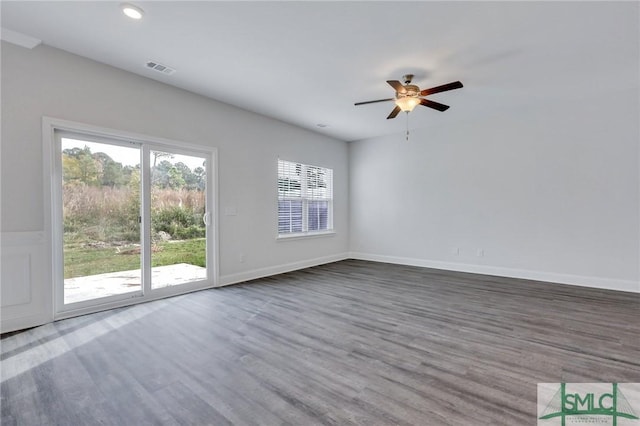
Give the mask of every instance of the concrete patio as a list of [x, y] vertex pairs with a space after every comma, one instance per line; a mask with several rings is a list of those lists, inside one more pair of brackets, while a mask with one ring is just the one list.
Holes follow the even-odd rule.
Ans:
[[[64, 299], [66, 304], [126, 293], [140, 291], [141, 287], [141, 270], [133, 270], [101, 274], [65, 279], [64, 284]], [[168, 287], [206, 279], [206, 268], [184, 263], [151, 268], [151, 281], [153, 289]]]

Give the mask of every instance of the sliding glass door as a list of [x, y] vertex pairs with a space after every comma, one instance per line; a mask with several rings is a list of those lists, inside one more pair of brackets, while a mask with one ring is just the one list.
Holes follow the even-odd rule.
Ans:
[[58, 214], [56, 239], [59, 250], [58, 259], [61, 275], [56, 291], [58, 311], [82, 309], [132, 298], [147, 299], [212, 286], [212, 231], [211, 222], [212, 198], [210, 180], [211, 153], [185, 150], [181, 147], [61, 131], [55, 133], [57, 146], [56, 170], [60, 176], [56, 195]]
[[64, 285], [64, 303], [69, 304], [117, 295], [142, 294], [140, 217], [140, 147], [101, 143], [64, 136], [61, 141], [63, 233]]
[[150, 154], [150, 199], [151, 221], [151, 289], [182, 285], [207, 278], [206, 243], [207, 216], [206, 203], [207, 186], [206, 181], [206, 157], [180, 154], [173, 151], [151, 149]]

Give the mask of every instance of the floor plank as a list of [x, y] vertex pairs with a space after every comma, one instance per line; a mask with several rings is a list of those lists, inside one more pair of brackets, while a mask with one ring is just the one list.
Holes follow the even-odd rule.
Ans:
[[226, 425], [514, 425], [535, 424], [537, 382], [640, 382], [640, 295], [528, 281], [353, 260], [348, 260], [223, 288], [214, 289], [62, 321], [2, 337], [1, 424], [6, 425]]

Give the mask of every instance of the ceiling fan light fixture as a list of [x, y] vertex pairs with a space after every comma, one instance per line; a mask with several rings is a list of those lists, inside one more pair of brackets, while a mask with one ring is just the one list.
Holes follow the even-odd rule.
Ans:
[[421, 97], [422, 96], [443, 92], [455, 89], [462, 88], [463, 84], [459, 81], [457, 81], [423, 90], [421, 90], [418, 86], [410, 84], [414, 75], [404, 75], [405, 82], [404, 86], [399, 80], [387, 80], [387, 82], [396, 92], [394, 98], [382, 99], [355, 103], [354, 106], [390, 101], [394, 101], [395, 107], [387, 117], [387, 119], [394, 119], [402, 111], [409, 113], [418, 105], [422, 105], [429, 108], [442, 112], [447, 110], [449, 106]]
[[411, 112], [416, 106], [420, 104], [421, 100], [417, 97], [402, 97], [397, 99], [396, 98], [395, 104], [404, 112]]
[[144, 11], [140, 8], [134, 5], [127, 3], [123, 3], [120, 7], [123, 13], [130, 18], [136, 20], [140, 20], [144, 14]]

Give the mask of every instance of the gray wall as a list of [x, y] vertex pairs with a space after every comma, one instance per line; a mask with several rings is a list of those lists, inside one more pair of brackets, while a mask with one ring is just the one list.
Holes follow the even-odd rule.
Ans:
[[631, 81], [618, 81], [619, 89], [604, 93], [585, 92], [584, 99], [555, 99], [551, 102], [534, 101], [518, 110], [483, 115], [471, 122], [433, 119], [428, 130], [415, 130], [407, 143], [401, 134], [350, 143], [350, 245], [353, 257], [473, 272], [528, 278], [639, 292], [639, 193], [639, 127], [638, 66]]
[[[27, 244], [44, 246], [44, 259], [51, 257], [47, 247], [48, 231], [44, 227], [46, 211], [44, 204], [42, 167], [43, 163], [42, 117], [46, 116], [217, 148], [219, 164], [218, 176], [219, 192], [220, 282], [227, 283], [346, 257], [348, 250], [348, 148], [346, 143], [245, 111], [47, 46], [40, 46], [30, 50], [2, 42], [2, 105], [1, 188], [3, 248], [5, 253], [12, 252], [8, 246], [20, 245], [21, 233], [25, 233]], [[299, 240], [277, 241], [277, 157], [328, 167], [334, 169], [334, 236]], [[34, 286], [28, 291], [31, 299], [51, 290], [50, 270], [39, 265], [29, 273]], [[223, 215], [226, 208], [236, 208], [237, 216]], [[9, 296], [3, 281], [5, 300], [13, 300]], [[240, 262], [240, 253], [245, 254], [245, 262]]]

